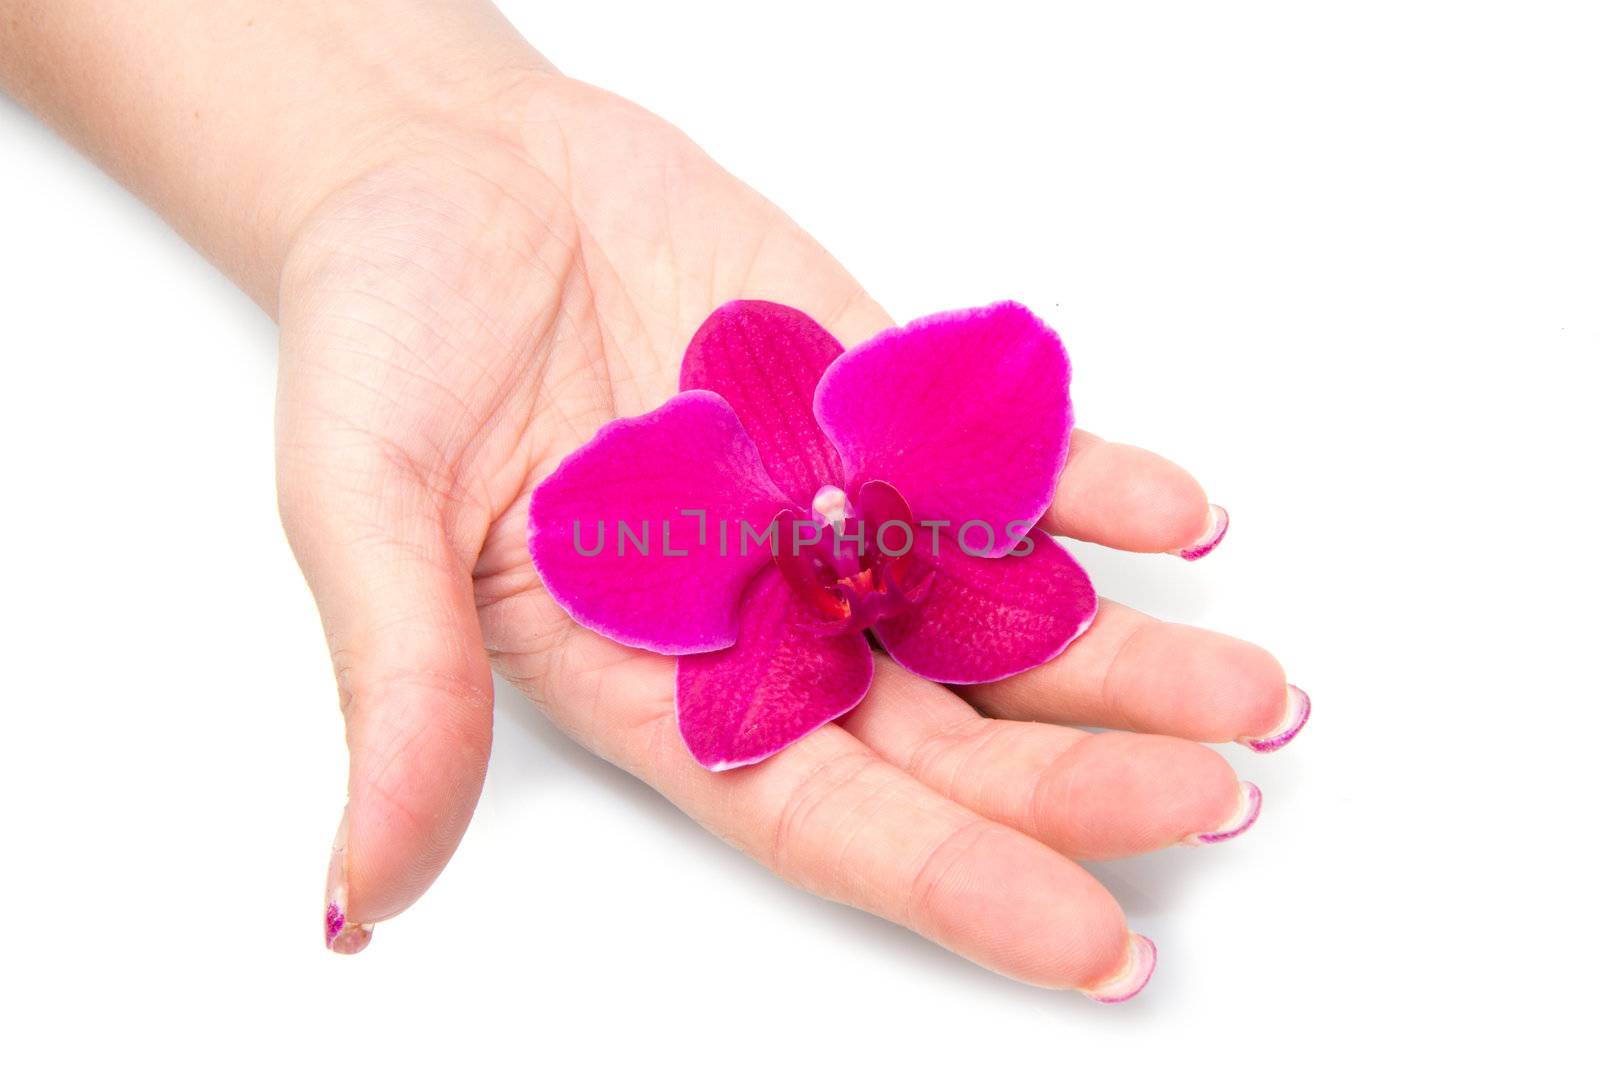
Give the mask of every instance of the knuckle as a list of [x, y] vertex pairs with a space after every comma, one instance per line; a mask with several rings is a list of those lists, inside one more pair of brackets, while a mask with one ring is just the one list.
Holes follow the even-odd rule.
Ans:
[[884, 765], [871, 751], [850, 748], [820, 761], [783, 799], [766, 849], [767, 865], [782, 878], [795, 884], [807, 884], [818, 866], [819, 852], [814, 845], [820, 838], [816, 831], [818, 816], [851, 795], [853, 784], [860, 782], [872, 767]]
[[910, 927], [921, 930], [941, 930], [945, 925], [947, 887], [966, 882], [962, 870], [982, 843], [996, 833], [1002, 832], [1000, 827], [974, 815], [970, 820], [953, 827], [919, 860], [906, 881], [906, 890], [902, 908], [903, 922]]
[[938, 767], [980, 745], [996, 732], [998, 723], [973, 715], [960, 718], [944, 725], [919, 739], [907, 754], [903, 765], [908, 774], [920, 780], [928, 781]]

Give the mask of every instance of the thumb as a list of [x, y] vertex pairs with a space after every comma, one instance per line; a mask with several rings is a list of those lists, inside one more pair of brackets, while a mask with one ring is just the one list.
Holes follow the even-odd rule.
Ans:
[[324, 914], [326, 944], [337, 953], [357, 953], [370, 941], [372, 924], [400, 913], [427, 889], [456, 849], [479, 796], [489, 756], [492, 725], [492, 681], [479, 630], [469, 567], [451, 546], [441, 519], [422, 503], [429, 497], [407, 472], [392, 469], [356, 480], [368, 487], [334, 485], [326, 470], [285, 471], [280, 479], [280, 505], [287, 533], [319, 607], [336, 673], [349, 751], [348, 797], [330, 859]]

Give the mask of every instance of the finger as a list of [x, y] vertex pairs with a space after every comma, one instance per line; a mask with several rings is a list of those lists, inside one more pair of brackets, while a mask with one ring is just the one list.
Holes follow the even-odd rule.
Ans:
[[[1071, 434], [1066, 465], [1052, 501], [1039, 523], [1049, 532], [1136, 552], [1170, 552], [1192, 560], [1208, 554], [1221, 540], [1227, 529], [1227, 513], [1220, 507], [1211, 505], [1197, 480], [1173, 462], [1141, 448], [1107, 441], [1076, 428]], [[816, 307], [817, 319], [849, 348], [893, 324], [888, 315], [859, 290], [837, 311]]]
[[972, 811], [1008, 825], [1077, 859], [1102, 859], [1145, 852], [1175, 844], [1207, 844], [1229, 839], [1249, 829], [1260, 809], [1260, 790], [1239, 780], [1222, 756], [1200, 744], [1175, 738], [1124, 733], [1091, 734], [1052, 725], [986, 719], [949, 690], [922, 682], [880, 655], [871, 691], [863, 704], [841, 721], [844, 727], [890, 763]]
[[[1135, 552], [1169, 552], [1194, 561], [1213, 551], [1227, 530], [1227, 511], [1211, 504], [1197, 480], [1173, 462], [1141, 448], [1107, 441], [1077, 428], [1071, 433], [1067, 461], [1053, 500], [1039, 522], [1048, 532]], [[819, 310], [819, 320], [849, 347], [894, 324], [883, 310], [858, 292], [837, 314]]]
[[591, 650], [593, 635], [578, 633], [568, 639], [558, 680], [538, 658], [512, 654], [499, 662], [518, 685], [534, 677], [536, 693], [560, 726], [603, 756], [642, 778], [707, 827], [801, 888], [893, 920], [993, 970], [1040, 986], [1081, 989], [1103, 999], [1123, 999], [1141, 987], [1153, 968], [1153, 946], [1128, 933], [1121, 910], [1109, 893], [1082, 868], [1022, 833], [976, 815], [881, 760], [870, 749], [835, 725], [823, 727], [758, 765], [713, 773], [695, 763], [676, 732], [671, 660], [633, 655], [623, 662], [604, 650]]
[[1179, 466], [1155, 454], [1133, 446], [1108, 442], [1079, 429], [1072, 432], [1066, 465], [1054, 498], [1040, 522], [1048, 532], [1136, 552], [1171, 552], [1196, 560], [1216, 547], [1226, 530], [1227, 512], [1211, 505], [1199, 483]]
[[1162, 622], [1114, 602], [1102, 601], [1092, 626], [1053, 661], [1001, 681], [962, 690], [975, 705], [998, 717], [1053, 723], [1084, 724], [1216, 742], [1236, 740], [1262, 752], [1280, 747], [1298, 733], [1309, 715], [1310, 701], [1299, 688], [1286, 684], [1283, 670], [1269, 653], [1244, 641], [1192, 627]]
[[[343, 484], [321, 472], [286, 463], [280, 496], [285, 527], [321, 611], [337, 677], [349, 751], [348, 799], [330, 862], [324, 933], [329, 947], [340, 952], [360, 951], [370, 936], [371, 923], [394, 916], [415, 901], [439, 873], [461, 839], [481, 789], [490, 747], [492, 682], [480, 638], [469, 573], [449, 547], [440, 525], [404, 486], [405, 472], [378, 473], [380, 457], [372, 470]], [[372, 491], [356, 491], [355, 484], [376, 486]]]

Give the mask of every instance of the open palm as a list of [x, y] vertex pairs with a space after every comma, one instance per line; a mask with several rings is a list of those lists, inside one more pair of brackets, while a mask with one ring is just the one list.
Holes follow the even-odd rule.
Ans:
[[[316, 210], [298, 238], [281, 288], [280, 494], [285, 524], [325, 619], [352, 750], [348, 830], [335, 857], [335, 896], [350, 920], [335, 947], [360, 948], [365, 925], [399, 913], [424, 891], [454, 850], [478, 796], [491, 742], [491, 664], [588, 748], [645, 780], [709, 828], [803, 888], [884, 915], [1000, 972], [1046, 986], [1090, 988], [1109, 998], [1136, 990], [1150, 963], [1111, 896], [1076, 863], [1226, 835], [1253, 816], [1254, 795], [1215, 752], [1198, 743], [1280, 736], [1304, 717], [1276, 662], [1259, 648], [1104, 603], [1092, 628], [1056, 660], [1011, 679], [957, 693], [914, 677], [880, 655], [871, 693], [858, 709], [757, 766], [715, 775], [697, 765], [676, 734], [672, 659], [622, 647], [576, 626], [541, 589], [526, 550], [526, 509], [533, 486], [609, 419], [647, 412], [676, 392], [679, 361], [690, 337], [712, 308], [739, 297], [773, 300], [803, 309], [849, 346], [892, 324], [848, 274], [780, 212], [718, 167], [674, 128], [623, 101], [565, 79], [540, 76], [408, 141], [408, 150], [352, 182]], [[1214, 514], [1194, 480], [1160, 457], [1075, 432], [1065, 479], [1043, 523], [1052, 531], [1135, 551], [1171, 551], [1206, 539]]]

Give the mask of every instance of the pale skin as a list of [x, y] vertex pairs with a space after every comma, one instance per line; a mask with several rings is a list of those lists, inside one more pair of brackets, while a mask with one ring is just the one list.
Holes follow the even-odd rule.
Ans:
[[[880, 914], [997, 971], [1043, 986], [1085, 989], [1116, 979], [1129, 947], [1119, 905], [1076, 861], [1157, 850], [1226, 824], [1239, 807], [1239, 780], [1209, 744], [1270, 735], [1285, 718], [1286, 678], [1273, 657], [1253, 645], [1104, 603], [1092, 628], [1056, 660], [1009, 680], [959, 693], [913, 677], [880, 656], [873, 690], [860, 708], [755, 767], [716, 775], [696, 765], [675, 733], [672, 660], [622, 647], [576, 627], [540, 588], [525, 548], [526, 507], [532, 486], [609, 419], [649, 411], [674, 393], [684, 344], [717, 304], [754, 297], [799, 306], [850, 346], [893, 321], [842, 267], [776, 208], [715, 164], [680, 131], [631, 103], [561, 76], [486, 3], [409, 0], [168, 0], [128, 6], [85, 0], [0, 0], [0, 84], [152, 204], [281, 324], [277, 462], [282, 520], [324, 619], [347, 727], [350, 761], [347, 844], [334, 870], [352, 928], [395, 917], [419, 899], [454, 852], [479, 796], [491, 742], [491, 669], [510, 680], [579, 743], [648, 782], [708, 828], [802, 888]], [[1076, 431], [1048, 528], [1132, 552], [1169, 552], [1203, 539], [1211, 517], [1201, 485], [1165, 458]]]

